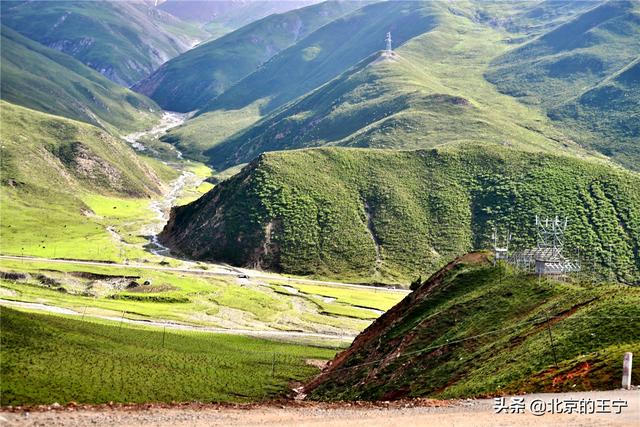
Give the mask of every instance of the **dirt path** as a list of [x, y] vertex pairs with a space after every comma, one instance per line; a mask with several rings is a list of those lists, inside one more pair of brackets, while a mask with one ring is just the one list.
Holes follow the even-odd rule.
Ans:
[[[219, 334], [226, 334], [250, 336], [261, 338], [288, 339], [309, 338], [314, 339], [337, 341], [343, 341], [349, 343], [355, 338], [355, 335], [341, 335], [291, 331], [267, 330], [260, 330], [229, 328], [220, 328], [201, 326], [186, 325], [169, 321], [159, 320], [151, 321], [130, 319], [122, 317], [106, 316], [91, 314], [85, 314], [84, 317], [113, 321], [136, 325], [177, 330], [204, 332]], [[83, 313], [61, 307], [37, 303], [33, 303], [0, 299], [0, 306], [4, 306], [21, 309], [34, 310], [66, 315], [83, 316]]]
[[[347, 426], [387, 427], [398, 426], [454, 426], [461, 427], [484, 426], [509, 426], [528, 427], [551, 426], [637, 426], [640, 421], [640, 391], [619, 391], [532, 395], [524, 396], [527, 407], [524, 413], [495, 413], [493, 399], [457, 401], [437, 401], [407, 402], [372, 405], [346, 404], [337, 405], [319, 404], [254, 405], [247, 407], [229, 407], [198, 405], [188, 405], [182, 408], [103, 408], [33, 412], [0, 413], [2, 424], [10, 426], [146, 426], [188, 426], [193, 427], [216, 426], [275, 426], [279, 427], [318, 426], [340, 427]], [[611, 401], [618, 400], [627, 401], [627, 406], [618, 414], [554, 414], [546, 413], [540, 416], [533, 415], [529, 410], [529, 403], [537, 398], [546, 401], [576, 399], [606, 400]]]

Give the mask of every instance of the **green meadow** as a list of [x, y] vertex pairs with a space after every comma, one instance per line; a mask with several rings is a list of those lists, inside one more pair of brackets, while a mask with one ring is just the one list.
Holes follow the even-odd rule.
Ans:
[[242, 402], [266, 400], [285, 395], [291, 382], [304, 380], [317, 373], [318, 369], [307, 364], [307, 359], [328, 360], [334, 356], [336, 349], [282, 343], [240, 336], [168, 331], [119, 325], [113, 322], [82, 321], [58, 316], [29, 313], [3, 308], [1, 314], [0, 342], [3, 349], [3, 361], [0, 371], [2, 377], [0, 405], [6, 406], [60, 403], [97, 403], [120, 402], [125, 403], [198, 401], [203, 402]]

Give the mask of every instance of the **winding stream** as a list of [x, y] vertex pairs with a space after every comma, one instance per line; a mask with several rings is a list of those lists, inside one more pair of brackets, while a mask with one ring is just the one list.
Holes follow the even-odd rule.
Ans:
[[[149, 244], [147, 248], [152, 254], [160, 256], [165, 256], [169, 254], [169, 249], [161, 244], [158, 239], [158, 233], [160, 233], [168, 220], [171, 208], [176, 202], [185, 188], [199, 186], [203, 180], [190, 171], [182, 170], [180, 176], [169, 184], [169, 190], [163, 195], [162, 199], [155, 201], [150, 204], [150, 208], [156, 215], [156, 220], [151, 224], [145, 226], [142, 231], [142, 235], [149, 236]], [[148, 149], [143, 142], [143, 138], [158, 138], [169, 130], [182, 124], [194, 114], [192, 113], [181, 113], [164, 111], [159, 124], [149, 130], [132, 133], [121, 137], [126, 141], [135, 149], [139, 151], [144, 151]], [[182, 153], [176, 149], [176, 158], [182, 160]]]
[[[126, 141], [135, 149], [139, 151], [145, 151], [148, 149], [140, 140], [145, 137], [157, 138], [161, 136], [169, 130], [182, 124], [194, 114], [193, 112], [189, 113], [181, 113], [168, 111], [164, 111], [159, 124], [148, 130], [137, 132], [122, 136], [122, 138]], [[176, 149], [178, 159], [182, 159], [182, 153]]]

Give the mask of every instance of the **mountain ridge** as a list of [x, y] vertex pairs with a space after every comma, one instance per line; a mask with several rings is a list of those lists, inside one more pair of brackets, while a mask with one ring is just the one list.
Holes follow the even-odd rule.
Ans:
[[3, 100], [41, 111], [83, 121], [112, 130], [135, 130], [142, 126], [147, 126], [158, 120], [160, 108], [152, 100], [120, 86], [68, 55], [49, 48], [25, 37], [3, 25], [1, 29], [2, 41], [2, 52], [0, 89]]
[[567, 245], [595, 262], [603, 272], [609, 264], [607, 244], [614, 246], [613, 262], [620, 281], [637, 282], [640, 276], [640, 260], [637, 249], [640, 242], [640, 200], [638, 175], [603, 161], [584, 160], [538, 152], [529, 152], [484, 144], [473, 146], [467, 144], [415, 151], [324, 148], [275, 152], [261, 155], [234, 177], [220, 184], [196, 202], [172, 209], [171, 218], [159, 238], [176, 253], [195, 259], [226, 262], [236, 265], [295, 274], [389, 283], [407, 283], [419, 275], [428, 275], [446, 260], [475, 248], [487, 247], [494, 226], [509, 227], [515, 239], [512, 245], [535, 245], [534, 215], [566, 215], [571, 225], [566, 233]]
[[201, 109], [211, 100], [257, 69], [276, 54], [302, 39], [308, 34], [334, 19], [358, 7], [359, 3], [329, 1], [280, 14], [272, 15], [249, 24], [240, 29], [214, 40], [204, 43], [185, 53], [163, 64], [148, 77], [134, 85], [133, 89], [152, 98], [164, 108], [175, 111], [186, 112]]
[[640, 290], [621, 285], [601, 284], [595, 287], [581, 281], [564, 283], [549, 277], [537, 282], [535, 276], [522, 273], [505, 264], [491, 265], [488, 253], [468, 253], [447, 264], [359, 335], [348, 349], [338, 354], [322, 373], [302, 388], [301, 395], [309, 400], [390, 400], [421, 397], [440, 398], [483, 397], [508, 394], [586, 390], [609, 390], [616, 387], [623, 352], [638, 348], [638, 330], [619, 312], [635, 318], [640, 297]]
[[74, 57], [116, 83], [129, 86], [152, 72], [157, 66], [191, 47], [193, 43], [204, 36], [204, 32], [186, 23], [142, 0], [124, 2], [112, 1], [89, 2], [49, 1], [27, 1], [7, 0], [0, 3], [3, 23], [29, 38]]

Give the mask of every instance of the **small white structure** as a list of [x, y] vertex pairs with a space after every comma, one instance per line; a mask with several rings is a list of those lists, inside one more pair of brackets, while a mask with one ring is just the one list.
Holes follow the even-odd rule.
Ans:
[[493, 240], [494, 264], [494, 266], [497, 261], [502, 260], [508, 261], [509, 257], [509, 243], [511, 239], [511, 235], [509, 231], [503, 239], [499, 239], [498, 232], [497, 228], [495, 226], [492, 236]]
[[625, 389], [630, 389], [631, 387], [632, 360], [633, 356], [632, 352], [625, 352], [623, 360], [623, 365], [622, 388]]

